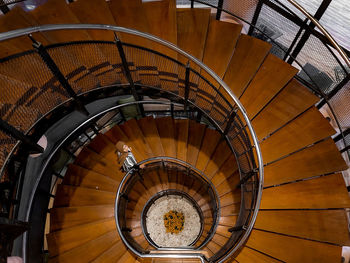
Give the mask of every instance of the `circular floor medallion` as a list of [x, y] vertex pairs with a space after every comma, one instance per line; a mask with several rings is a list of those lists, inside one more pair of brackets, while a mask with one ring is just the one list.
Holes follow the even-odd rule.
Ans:
[[201, 229], [200, 217], [197, 211], [190, 202], [186, 199], [176, 195], [168, 195], [158, 199], [152, 204], [147, 213], [146, 222], [147, 231], [148, 231], [151, 239], [160, 247], [185, 247], [191, 244], [198, 236]]

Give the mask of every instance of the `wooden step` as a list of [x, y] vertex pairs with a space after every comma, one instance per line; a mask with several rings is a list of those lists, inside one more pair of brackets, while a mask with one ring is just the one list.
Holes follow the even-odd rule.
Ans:
[[212, 254], [210, 255], [213, 255], [218, 252], [221, 248], [221, 246], [212, 241], [210, 241], [204, 248], [205, 250], [209, 252], [209, 255], [211, 251]]
[[242, 27], [241, 25], [219, 21], [211, 18], [209, 25], [205, 46], [203, 59], [203, 63], [215, 72], [219, 77], [223, 77], [226, 71], [226, 69], [231, 59], [235, 46], [240, 34]]
[[[18, 6], [14, 6], [16, 7], [11, 8], [11, 12], [5, 13], [7, 14], [0, 17], [0, 32], [5, 32], [13, 30], [35, 26], [36, 25], [36, 21], [32, 19], [27, 14], [23, 9]], [[6, 41], [2, 41], [0, 45], [2, 47], [0, 50], [0, 58], [6, 57], [14, 54], [32, 49], [32, 41], [26, 35], [21, 37], [17, 37]], [[46, 38], [40, 33], [34, 33], [33, 36], [36, 40], [45, 45], [49, 44]]]
[[47, 235], [50, 256], [52, 257], [75, 248], [99, 237], [115, 229], [115, 219], [106, 219], [104, 220], [98, 221], [91, 223], [69, 228], [64, 230], [54, 232]]
[[108, 137], [103, 134], [99, 134], [90, 142], [91, 143], [87, 146], [95, 152], [114, 163], [115, 163], [118, 158], [118, 156], [116, 152], [117, 150], [116, 146], [110, 141]]
[[240, 97], [245, 89], [253, 78], [269, 52], [271, 45], [261, 40], [242, 34], [239, 38], [234, 53], [228, 66], [223, 80], [230, 88], [236, 97]]
[[126, 251], [126, 249], [122, 241], [119, 241], [113, 245], [103, 253], [92, 261], [94, 263], [95, 263], [116, 262]]
[[327, 174], [334, 172], [345, 170], [348, 168], [333, 140], [330, 138], [289, 156], [279, 161], [267, 165], [264, 169], [264, 187], [306, 178], [318, 175]]
[[173, 119], [170, 117], [165, 117], [163, 118], [159, 118], [155, 119], [156, 124], [157, 128], [165, 155], [171, 157], [176, 157], [176, 152], [175, 135], [175, 131]]
[[279, 128], [316, 103], [320, 99], [314, 95], [305, 87], [299, 82], [294, 79], [278, 94], [252, 121], [252, 124], [259, 140], [261, 140]]
[[220, 196], [220, 203], [223, 207], [228, 206], [233, 204], [236, 206], [240, 206], [241, 198], [241, 192], [238, 190], [235, 190], [228, 192]]
[[189, 124], [188, 136], [187, 151], [187, 163], [191, 164], [191, 165], [195, 166], [201, 146], [203, 138], [206, 128], [206, 126], [193, 121], [192, 120]]
[[152, 153], [156, 156], [163, 156], [165, 155], [158, 132], [157, 128], [156, 123], [153, 117], [149, 116], [144, 118], [143, 118], [138, 121], [139, 127], [140, 127], [144, 137], [151, 149]]
[[136, 259], [135, 255], [131, 252], [128, 250], [127, 249], [117, 262], [120, 263], [134, 263]]
[[[293, 77], [298, 71], [298, 70], [282, 60], [273, 55], [269, 54], [265, 60], [261, 67], [248, 86], [240, 98], [241, 102], [245, 108], [251, 120], [278, 92], [293, 78]], [[260, 96], [256, 96], [257, 93]]]
[[111, 205], [90, 206], [68, 207], [51, 208], [50, 212], [50, 216], [51, 220], [50, 225], [50, 230], [51, 232], [83, 224], [92, 223], [90, 222], [101, 220], [107, 218], [114, 218], [114, 204], [109, 204]]
[[336, 246], [324, 243], [317, 242], [271, 233], [257, 230], [253, 230], [246, 245], [251, 248], [255, 249], [265, 254], [276, 258], [285, 262], [341, 262], [341, 253], [342, 249], [340, 246]]
[[[135, 150], [139, 152], [141, 156], [145, 159], [153, 157], [154, 155], [143, 134], [142, 131], [138, 125], [137, 121], [135, 119], [131, 119], [120, 126], [125, 135], [129, 137], [127, 143], [133, 144], [136, 148]], [[139, 162], [143, 160], [137, 160]], [[134, 147], [133, 150], [134, 152]]]
[[177, 151], [176, 149], [177, 154], [176, 158], [185, 161], [187, 160], [187, 145], [188, 137], [189, 125], [189, 121], [188, 119], [182, 120], [184, 119], [178, 119], [174, 120], [176, 132], [175, 131], [176, 137], [176, 143]]
[[[37, 21], [38, 25], [53, 24], [79, 24], [80, 22], [64, 1], [56, 0], [51, 0], [41, 5], [40, 5], [30, 12], [29, 14]], [[92, 39], [87, 32], [88, 31], [82, 30], [66, 30], [64, 31], [49, 31], [44, 33], [45, 37], [54, 43], [74, 41], [88, 40]]]
[[64, 253], [60, 254], [56, 257], [50, 259], [50, 262], [89, 262], [99, 256], [103, 253], [112, 245], [113, 245], [119, 241], [119, 236], [116, 230], [114, 230], [92, 240], [82, 245], [72, 249]]
[[232, 204], [227, 206], [221, 207], [221, 216], [226, 216], [237, 215], [239, 213], [240, 209], [240, 204], [238, 203], [236, 204]]
[[67, 185], [76, 186], [81, 186], [87, 188], [112, 192], [116, 191], [120, 182], [122, 178], [119, 177], [120, 181], [116, 181], [111, 178], [95, 172], [73, 164], [70, 164], [67, 172], [63, 180], [63, 184]]
[[250, 248], [246, 246], [244, 247], [243, 247], [239, 254], [235, 257], [235, 261], [239, 262], [240, 263], [249, 263], [253, 262], [260, 263], [276, 263], [280, 262], [280, 261], [266, 255]]
[[221, 217], [220, 216], [219, 225], [231, 227], [235, 226], [238, 216], [236, 215], [233, 215], [229, 216]]
[[239, 174], [237, 173], [238, 165], [236, 159], [234, 155], [231, 155], [226, 161], [220, 168], [218, 172], [213, 176], [211, 180], [214, 186], [216, 187], [219, 185], [231, 176], [231, 175], [236, 174], [235, 176], [239, 178]]
[[311, 209], [334, 208], [345, 208], [350, 207], [350, 199], [341, 174], [335, 174], [317, 178], [270, 188], [264, 189], [260, 209], [296, 209], [307, 208]]
[[[80, 23], [87, 24], [99, 24], [112, 25], [116, 25], [115, 21], [107, 3], [105, 0], [80, 0], [69, 3], [68, 7], [80, 21]], [[87, 30], [92, 39], [97, 40], [113, 41], [114, 37], [113, 32], [108, 31], [104, 30]]]
[[208, 163], [210, 158], [215, 150], [217, 145], [218, 144], [221, 137], [219, 133], [215, 130], [210, 129], [206, 129], [204, 136], [205, 140], [201, 147], [198, 157], [196, 165], [196, 168], [202, 171], [205, 169]]
[[260, 210], [256, 221], [254, 227], [258, 229], [300, 237], [318, 241], [328, 242], [342, 246], [349, 246], [350, 240], [348, 233], [348, 223], [345, 209], [339, 210], [264, 210]]
[[77, 187], [66, 185], [58, 185], [57, 191], [54, 203], [54, 207], [69, 206], [80, 206], [103, 205], [107, 205], [114, 204], [115, 200], [115, 193], [87, 188], [81, 187]]
[[[206, 39], [209, 22], [210, 14], [210, 9], [206, 9], [194, 8], [193, 9], [185, 8], [184, 9], [178, 8], [177, 11], [177, 46], [195, 57], [200, 60], [203, 58]], [[184, 64], [187, 64], [187, 60], [182, 56], [177, 59]], [[195, 65], [190, 65], [195, 69], [199, 69], [199, 67]]]
[[100, 173], [113, 179], [114, 180], [118, 181], [120, 177], [120, 168], [117, 164], [117, 161], [113, 162], [109, 160], [106, 159], [97, 153], [85, 147], [79, 154], [74, 163], [87, 169], [92, 170], [98, 173]]
[[217, 146], [208, 163], [204, 171], [204, 172], [209, 179], [211, 179], [230, 156], [234, 154], [232, 153], [231, 149], [230, 149], [226, 140], [221, 140], [221, 141]]
[[[170, 42], [176, 45], [177, 41], [177, 34], [176, 11], [176, 0], [164, 0], [162, 1], [157, 1], [143, 2], [142, 4], [146, 17], [147, 21], [149, 25], [149, 33], [158, 37], [162, 39]], [[177, 58], [177, 53], [162, 45], [153, 43], [153, 45], [155, 50], [161, 53], [171, 57], [175, 59]], [[161, 70], [164, 70], [168, 67], [164, 66], [166, 67]]]
[[302, 148], [334, 134], [335, 130], [330, 124], [316, 108], [312, 107], [306, 112], [279, 130], [267, 139], [260, 143], [264, 163], [268, 163]]

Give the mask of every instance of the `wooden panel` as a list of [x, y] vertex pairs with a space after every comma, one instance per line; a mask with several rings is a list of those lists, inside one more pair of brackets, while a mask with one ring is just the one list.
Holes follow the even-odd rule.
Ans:
[[240, 204], [231, 204], [233, 205], [224, 206], [226, 207], [221, 207], [221, 216], [225, 216], [238, 215], [240, 208]]
[[227, 70], [224, 77], [224, 80], [228, 85], [236, 96], [236, 97], [240, 97], [248, 83], [252, 79], [267, 55], [271, 47], [271, 45], [261, 40], [242, 34], [239, 39], [236, 46], [235, 51], [228, 66]]
[[[70, 2], [68, 6], [81, 23], [92, 24], [97, 24], [116, 25], [115, 21], [107, 3], [105, 0], [79, 0], [71, 3]], [[89, 35], [95, 40], [99, 40], [112, 41], [114, 40], [114, 36], [113, 32], [108, 31], [104, 30], [88, 30]]]
[[104, 158], [100, 155], [93, 151], [87, 148], [84, 148], [79, 154], [75, 160], [75, 164], [77, 164], [87, 169], [89, 169], [102, 174], [111, 178], [118, 181], [120, 173], [119, 171], [118, 171], [120, 167], [115, 164], [117, 163], [112, 163], [111, 161]]
[[[236, 159], [234, 155], [231, 155], [226, 161], [220, 168], [218, 172], [213, 176], [211, 180], [215, 187], [222, 183], [227, 178], [229, 178], [232, 174], [236, 173], [238, 166]], [[237, 176], [239, 177], [238, 173]]]
[[186, 161], [187, 159], [187, 145], [189, 126], [189, 121], [188, 119], [184, 120], [180, 119], [176, 119], [178, 120], [175, 120], [176, 133], [177, 151], [177, 158], [181, 160]]
[[51, 233], [47, 235], [50, 256], [55, 256], [62, 253], [79, 246], [102, 235], [111, 231], [115, 229], [115, 219], [107, 219], [91, 223], [82, 225]]
[[345, 210], [288, 210], [270, 211], [260, 210], [256, 221], [254, 227], [260, 229], [267, 230], [272, 232], [281, 233], [298, 237], [301, 237], [314, 240], [328, 242], [344, 246], [349, 246], [350, 242], [348, 231], [348, 224]]
[[[164, 0], [162, 1], [146, 2], [142, 4], [148, 22], [150, 27], [149, 29], [151, 34], [168, 41], [176, 45], [177, 41], [177, 35], [176, 12], [176, 4], [175, 0]], [[155, 50], [174, 58], [177, 58], [177, 53], [162, 45], [158, 45], [154, 44]]]
[[63, 184], [67, 185], [78, 186], [82, 186], [86, 188], [91, 188], [99, 190], [108, 191], [112, 192], [116, 191], [120, 182], [122, 178], [122, 173], [120, 176], [118, 181], [113, 180], [111, 178], [95, 172], [73, 164], [70, 164], [67, 172], [63, 180]]
[[116, 126], [115, 126], [104, 134], [104, 135], [108, 137], [110, 141], [112, 141], [115, 145], [118, 141], [122, 141], [127, 142], [128, 140], [128, 138], [117, 124]]
[[240, 206], [241, 198], [241, 194], [240, 190], [232, 190], [229, 192], [227, 192], [220, 196], [220, 203], [223, 207], [226, 206], [234, 204], [237, 206]]
[[226, 71], [226, 69], [231, 59], [234, 49], [242, 28], [242, 26], [238, 24], [229, 23], [216, 20], [210, 20], [208, 32], [205, 47], [203, 61], [208, 67], [212, 69], [215, 73], [221, 77], [223, 77]]
[[136, 259], [136, 257], [128, 250], [127, 249], [121, 258], [120, 256], [120, 259], [116, 262], [121, 263], [134, 263]]
[[54, 203], [54, 207], [67, 206], [76, 206], [99, 205], [104, 205], [113, 204], [115, 201], [115, 192], [110, 192], [80, 187], [69, 186], [67, 185], [59, 185], [57, 190], [56, 197]]
[[[142, 132], [136, 120], [135, 119], [131, 119], [120, 126], [124, 134], [128, 136], [128, 141], [125, 143], [132, 143], [136, 148], [135, 150], [139, 152], [141, 155], [143, 160], [144, 159], [149, 158], [153, 156], [153, 155], [152, 151], [144, 137]], [[136, 160], [139, 162], [142, 160]], [[133, 150], [134, 152], [134, 147]]]
[[203, 137], [203, 136], [205, 132], [206, 126], [195, 122], [194, 121], [190, 121], [189, 125], [187, 151], [187, 162], [194, 166], [196, 164]]
[[291, 237], [274, 234], [257, 230], [253, 230], [247, 242], [247, 246], [253, 248], [266, 254], [287, 262], [339, 262], [341, 261], [341, 247], [331, 245], [323, 243], [310, 241]]
[[[33, 16], [36, 21], [41, 25], [50, 24], [79, 24], [80, 22], [64, 1], [56, 0], [50, 0], [44, 4], [37, 7], [32, 11], [29, 14]], [[43, 33], [47, 39], [48, 39], [52, 42], [63, 42], [85, 40], [90, 40], [91, 38], [88, 33], [84, 30], [67, 30], [63, 31], [62, 30], [58, 31], [51, 31]]]
[[50, 259], [50, 263], [53, 262], [89, 262], [94, 259], [106, 250], [110, 246], [116, 243], [119, 239], [118, 232], [115, 230], [103, 235], [82, 245], [57, 256], [57, 257]]
[[61, 229], [88, 223], [95, 221], [101, 220], [106, 218], [110, 218], [114, 217], [114, 204], [109, 205], [93, 206], [70, 207], [52, 208], [50, 211], [50, 216], [51, 220], [50, 225], [50, 231], [55, 231]]
[[203, 248], [206, 250], [208, 249], [214, 254], [220, 250], [221, 248], [221, 246], [212, 241], [211, 241]]
[[243, 247], [243, 248], [235, 259], [237, 262], [242, 263], [252, 263], [250, 262], [262, 263], [281, 262], [259, 252], [249, 248], [250, 247]]
[[155, 119], [159, 135], [160, 135], [161, 142], [166, 156], [172, 157], [176, 157], [176, 153], [175, 134], [175, 130], [173, 120], [171, 117], [167, 117], [163, 118], [159, 118]]
[[329, 123], [315, 107], [312, 108], [279, 130], [260, 144], [264, 163], [268, 163], [293, 152], [327, 137], [331, 136], [335, 131]]
[[291, 120], [304, 111], [316, 103], [320, 99], [314, 95], [305, 87], [296, 80], [294, 78], [254, 119], [253, 118], [252, 124], [259, 140], [263, 139], [265, 137], [273, 132], [286, 123]]
[[219, 169], [230, 156], [230, 155], [234, 155], [233, 154], [225, 140], [222, 140], [218, 145], [215, 150], [208, 163], [204, 171], [205, 174], [211, 179]]
[[217, 145], [218, 144], [221, 137], [219, 133], [217, 131], [207, 128], [205, 132], [204, 138], [202, 144], [198, 157], [196, 164], [196, 168], [203, 171], [206, 167], [208, 163], [210, 158], [215, 150]]
[[283, 185], [281, 186], [264, 189], [260, 209], [283, 209], [306, 208], [345, 208], [350, 207], [350, 199], [347, 192], [342, 174], [335, 174], [309, 180]]
[[153, 117], [148, 116], [137, 121], [147, 142], [151, 149], [153, 154], [156, 156], [164, 156], [164, 152], [158, 132], [155, 121]]
[[221, 216], [219, 222], [220, 225], [225, 226], [231, 227], [235, 225], [237, 220], [238, 216], [230, 215], [232, 216], [224, 216], [226, 217]]
[[240, 99], [247, 112], [249, 117], [252, 118], [280, 91], [292, 78], [298, 71], [298, 70], [282, 60], [273, 55], [269, 54], [261, 67], [243, 94]]
[[96, 263], [114, 262], [118, 262], [116, 261], [119, 260], [126, 251], [126, 248], [121, 240], [108, 249], [102, 254], [94, 260], [91, 262]]
[[[185, 8], [187, 9], [177, 9], [177, 46], [183, 50], [194, 56], [200, 60], [203, 58], [204, 50], [209, 22], [210, 14], [210, 9], [201, 9], [197, 8], [193, 9]], [[188, 60], [183, 57], [178, 58], [182, 63], [186, 64]]]
[[264, 169], [264, 186], [274, 185], [319, 175], [326, 174], [337, 171], [345, 170], [348, 168], [333, 140], [330, 138], [289, 156], [281, 160], [268, 165]]

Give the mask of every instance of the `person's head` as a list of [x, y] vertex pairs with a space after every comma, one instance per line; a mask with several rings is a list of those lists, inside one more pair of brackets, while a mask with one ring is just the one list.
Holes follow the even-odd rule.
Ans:
[[119, 141], [116, 146], [118, 151], [122, 153], [125, 152], [123, 153], [128, 153], [126, 152], [131, 151], [131, 148], [122, 141]]

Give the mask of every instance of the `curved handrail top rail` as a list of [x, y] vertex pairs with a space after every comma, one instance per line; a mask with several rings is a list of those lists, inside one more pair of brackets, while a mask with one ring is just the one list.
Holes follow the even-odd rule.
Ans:
[[50, 24], [52, 25], [37, 26], [0, 33], [0, 42], [6, 40], [38, 32], [42, 32], [60, 30], [107, 30], [125, 33], [142, 37], [163, 45], [177, 52], [192, 61], [206, 71], [214, 80], [218, 82], [227, 93], [233, 100], [242, 113], [252, 137], [258, 159], [259, 178], [259, 182], [257, 199], [251, 221], [241, 240], [238, 243], [234, 250], [231, 251], [230, 255], [235, 252], [237, 248], [241, 246], [249, 236], [254, 224], [256, 220], [261, 201], [264, 177], [263, 170], [263, 161], [258, 139], [247, 114], [246, 110], [225, 82], [213, 71], [199, 60], [181, 49], [174, 44], [150, 34], [127, 28], [110, 25], [98, 24]]
[[312, 23], [316, 25], [316, 26], [324, 35], [330, 42], [333, 46], [336, 49], [347, 65], [348, 66], [350, 67], [350, 58], [348, 57], [344, 51], [337, 42], [327, 30], [321, 25], [319, 21], [312, 16], [307, 10], [294, 0], [286, 0], [295, 7], [307, 17]]

